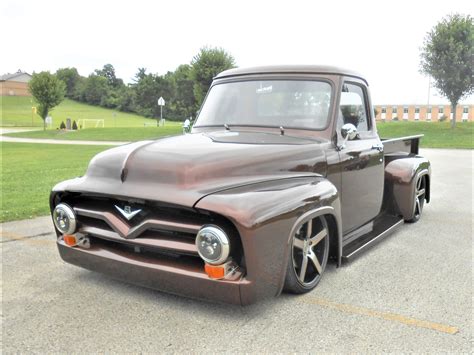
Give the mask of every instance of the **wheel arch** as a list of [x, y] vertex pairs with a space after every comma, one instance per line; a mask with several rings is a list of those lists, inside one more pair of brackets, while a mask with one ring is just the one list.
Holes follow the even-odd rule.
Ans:
[[340, 266], [342, 254], [342, 235], [340, 235], [341, 228], [334, 214], [326, 214], [322, 216], [326, 219], [328, 225], [330, 236], [330, 244], [329, 257], [337, 262], [338, 267]]
[[429, 203], [430, 197], [431, 169], [430, 163], [426, 158], [419, 156], [408, 156], [400, 157], [395, 155], [391, 155], [386, 158], [387, 162], [385, 169], [385, 182], [384, 201], [385, 205], [383, 208], [389, 213], [402, 216], [406, 220], [411, 219], [413, 214], [413, 200], [415, 192], [414, 190], [417, 179], [423, 176], [427, 177], [428, 192], [426, 199]]
[[[330, 244], [329, 257], [335, 259], [338, 267], [341, 265], [342, 251], [342, 227], [340, 217], [340, 211], [337, 207], [341, 208], [338, 204], [336, 208], [332, 206], [322, 206], [308, 211], [299, 217], [294, 223], [288, 236], [287, 245], [287, 250], [288, 252], [285, 260], [288, 262], [288, 258], [290, 257], [291, 243], [292, 238], [295, 233], [297, 228], [303, 223], [316, 218], [323, 217], [327, 223], [330, 235]], [[284, 281], [285, 275], [283, 275], [283, 279], [279, 291], [280, 294], [284, 287]]]
[[428, 172], [426, 175], [426, 192], [425, 199], [428, 204], [430, 201], [431, 181], [431, 176]]

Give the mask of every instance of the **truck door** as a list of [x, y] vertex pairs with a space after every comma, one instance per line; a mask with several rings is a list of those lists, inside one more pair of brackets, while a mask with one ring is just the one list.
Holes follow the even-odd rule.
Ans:
[[366, 86], [356, 82], [346, 81], [342, 87], [337, 126], [338, 141], [342, 142], [341, 128], [345, 123], [350, 123], [357, 127], [358, 135], [354, 140], [347, 140], [339, 152], [339, 156], [341, 176], [341, 207], [343, 232], [347, 233], [367, 223], [379, 214], [382, 205], [384, 184], [384, 176], [383, 147], [374, 126], [373, 114], [368, 97]]

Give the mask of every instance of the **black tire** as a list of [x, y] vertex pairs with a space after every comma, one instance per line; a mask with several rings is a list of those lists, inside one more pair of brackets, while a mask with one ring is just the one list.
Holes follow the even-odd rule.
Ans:
[[414, 186], [413, 214], [411, 218], [406, 220], [406, 222], [411, 223], [415, 223], [420, 220], [422, 214], [426, 196], [426, 191], [427, 187], [426, 180], [426, 176], [419, 176]]
[[292, 237], [285, 281], [284, 290], [291, 293], [300, 294], [308, 292], [315, 288], [320, 281], [323, 273], [327, 264], [329, 253], [329, 242], [330, 238], [328, 225], [324, 217], [316, 217], [316, 218], [301, 222], [297, 227], [295, 233]]

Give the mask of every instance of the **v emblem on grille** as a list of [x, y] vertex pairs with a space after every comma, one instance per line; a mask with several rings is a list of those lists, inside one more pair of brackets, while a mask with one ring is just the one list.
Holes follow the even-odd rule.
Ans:
[[119, 212], [128, 220], [130, 220], [135, 216], [143, 210], [139, 209], [134, 211], [132, 211], [130, 206], [125, 206], [122, 210], [119, 206], [115, 205], [114, 205]]

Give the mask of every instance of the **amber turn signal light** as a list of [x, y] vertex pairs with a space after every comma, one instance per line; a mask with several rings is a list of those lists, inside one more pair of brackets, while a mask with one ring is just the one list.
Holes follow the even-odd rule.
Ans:
[[77, 243], [76, 238], [74, 235], [63, 235], [63, 239], [66, 245], [71, 246], [76, 246]]
[[215, 279], [219, 279], [224, 278], [226, 269], [225, 264], [216, 266], [205, 263], [205, 271], [209, 277]]

